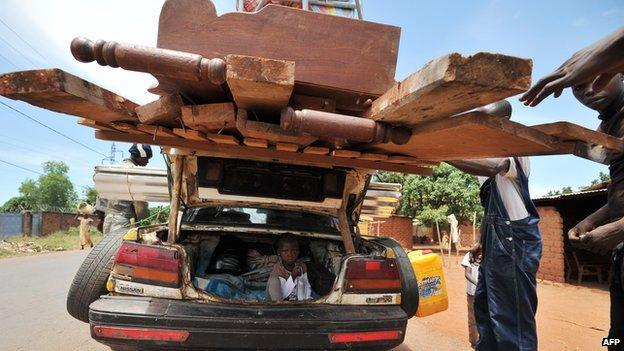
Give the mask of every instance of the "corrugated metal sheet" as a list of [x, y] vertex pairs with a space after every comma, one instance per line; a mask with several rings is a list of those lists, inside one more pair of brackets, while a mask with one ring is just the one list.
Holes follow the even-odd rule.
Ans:
[[167, 174], [166, 170], [162, 169], [110, 165], [110, 166], [96, 166], [94, 178], [95, 188], [99, 196], [106, 199], [117, 200], [130, 200], [154, 202], [169, 202], [170, 197], [168, 187]]
[[379, 217], [386, 218], [391, 216], [398, 206], [401, 196], [401, 184], [395, 183], [389, 183], [371, 182], [367, 191], [360, 216], [361, 220], [372, 220], [373, 217]]
[[18, 213], [0, 213], [0, 237], [3, 238], [22, 234], [22, 214]]

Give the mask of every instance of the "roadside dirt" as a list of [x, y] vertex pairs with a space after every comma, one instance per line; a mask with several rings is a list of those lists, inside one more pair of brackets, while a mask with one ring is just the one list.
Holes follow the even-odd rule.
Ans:
[[[601, 344], [602, 338], [607, 336], [609, 327], [609, 297], [607, 285], [590, 284], [591, 287], [543, 282], [538, 284], [538, 293], [539, 303], [537, 316], [539, 349], [543, 351], [582, 350], [602, 350]], [[429, 340], [428, 345], [438, 350], [456, 350], [455, 345], [461, 345], [469, 348], [467, 325], [467, 306], [463, 270], [459, 263], [461, 257], [451, 256], [451, 266], [445, 269], [449, 294], [449, 309], [442, 313], [423, 318], [413, 318], [410, 323], [405, 344], [412, 346], [412, 339], [423, 336], [418, 334], [419, 329], [435, 331], [438, 335], [448, 339], [438, 344], [434, 340]]]

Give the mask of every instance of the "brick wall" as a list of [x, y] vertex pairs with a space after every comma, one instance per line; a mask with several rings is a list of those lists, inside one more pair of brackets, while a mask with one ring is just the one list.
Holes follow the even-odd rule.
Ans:
[[72, 227], [78, 226], [79, 222], [73, 218], [77, 215], [74, 213], [46, 212], [42, 212], [41, 217], [41, 235], [44, 236], [48, 235], [60, 230], [66, 230]]
[[403, 248], [412, 250], [413, 244], [413, 235], [412, 218], [400, 216], [392, 216], [388, 218], [379, 218], [374, 221], [379, 221], [384, 223], [375, 224], [371, 227], [370, 235], [385, 236], [390, 237], [397, 241]]
[[543, 242], [543, 252], [539, 270], [537, 275], [538, 279], [542, 279], [550, 281], [559, 282], [563, 283], [565, 274], [564, 261], [564, 253], [563, 222], [560, 214], [555, 207], [546, 206], [537, 208], [541, 218], [539, 226]]

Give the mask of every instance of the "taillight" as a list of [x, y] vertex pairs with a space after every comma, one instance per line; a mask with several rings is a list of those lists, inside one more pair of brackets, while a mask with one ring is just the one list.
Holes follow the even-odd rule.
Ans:
[[130, 340], [147, 340], [158, 341], [183, 342], [187, 340], [190, 334], [189, 331], [183, 330], [159, 329], [136, 328], [120, 327], [98, 326], [93, 326], [93, 331], [96, 336], [106, 338]]
[[113, 271], [113, 273], [125, 276], [132, 281], [171, 287], [178, 287], [180, 282], [180, 261], [178, 251], [174, 248], [160, 247], [140, 244], [129, 242], [123, 242], [115, 257]]
[[394, 259], [375, 259], [355, 258], [348, 261], [344, 286], [345, 292], [370, 293], [380, 293], [401, 292], [401, 287], [400, 276]]
[[365, 342], [386, 341], [397, 340], [402, 336], [402, 332], [398, 330], [389, 330], [387, 331], [378, 331], [356, 332], [330, 333], [328, 336], [331, 343], [352, 343]]

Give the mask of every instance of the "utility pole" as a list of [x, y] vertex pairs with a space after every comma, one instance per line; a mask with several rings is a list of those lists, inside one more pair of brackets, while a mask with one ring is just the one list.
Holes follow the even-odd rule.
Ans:
[[102, 159], [102, 164], [108, 162], [108, 164], [112, 164], [111, 165], [116, 163], [116, 155], [117, 153], [121, 153], [121, 157], [123, 158], [123, 151], [119, 150], [116, 149], [116, 146], [114, 142], [113, 142], [111, 146], [110, 156], [106, 157], [107, 158]]

